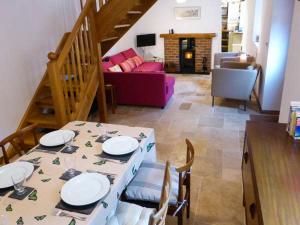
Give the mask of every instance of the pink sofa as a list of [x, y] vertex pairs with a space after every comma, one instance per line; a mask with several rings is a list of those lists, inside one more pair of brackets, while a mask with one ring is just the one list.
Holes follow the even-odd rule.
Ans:
[[106, 58], [103, 64], [104, 75], [105, 83], [114, 85], [116, 87], [117, 103], [127, 105], [132, 105], [151, 106], [164, 108], [168, 101], [174, 93], [175, 78], [171, 76], [166, 75], [163, 69], [163, 63], [157, 62], [145, 62], [138, 67], [132, 70], [132, 72], [109, 72], [107, 69], [137, 55], [133, 49], [129, 49], [110, 57]]

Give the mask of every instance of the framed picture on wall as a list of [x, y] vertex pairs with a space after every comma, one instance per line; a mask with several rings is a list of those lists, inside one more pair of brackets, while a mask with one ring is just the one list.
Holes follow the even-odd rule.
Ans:
[[192, 19], [200, 19], [201, 17], [201, 7], [175, 7], [174, 9], [174, 13], [175, 17], [177, 20]]

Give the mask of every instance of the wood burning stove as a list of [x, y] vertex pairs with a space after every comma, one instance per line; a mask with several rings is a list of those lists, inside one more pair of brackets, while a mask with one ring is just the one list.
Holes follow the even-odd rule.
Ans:
[[181, 38], [179, 39], [180, 65], [180, 72], [183, 73], [195, 73], [195, 38]]

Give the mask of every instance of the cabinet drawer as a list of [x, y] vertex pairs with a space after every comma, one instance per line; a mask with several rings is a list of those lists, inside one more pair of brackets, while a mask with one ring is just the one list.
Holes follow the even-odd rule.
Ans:
[[243, 182], [244, 194], [244, 201], [245, 205], [246, 223], [248, 225], [259, 225], [259, 214], [258, 209], [259, 211], [258, 205], [256, 201], [256, 198], [254, 188], [253, 178], [251, 168], [249, 155], [247, 146], [245, 146], [244, 151], [242, 167]]

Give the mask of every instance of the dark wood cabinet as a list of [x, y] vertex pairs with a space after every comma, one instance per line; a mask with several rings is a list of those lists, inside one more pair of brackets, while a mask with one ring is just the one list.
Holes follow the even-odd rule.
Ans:
[[256, 121], [247, 121], [245, 140], [243, 153], [242, 170], [244, 194], [243, 203], [245, 208], [246, 224], [249, 225], [300, 225], [300, 143], [293, 140], [286, 132], [286, 125], [282, 124]]

